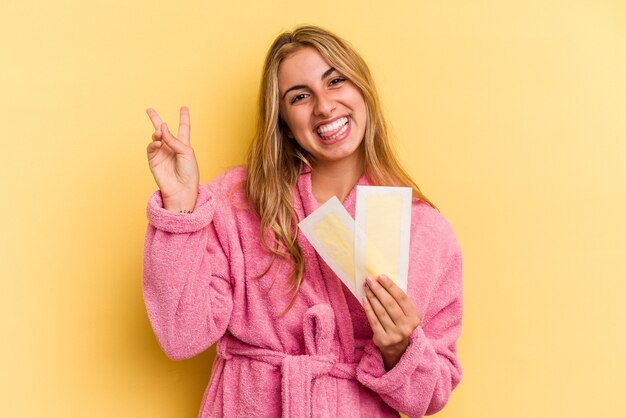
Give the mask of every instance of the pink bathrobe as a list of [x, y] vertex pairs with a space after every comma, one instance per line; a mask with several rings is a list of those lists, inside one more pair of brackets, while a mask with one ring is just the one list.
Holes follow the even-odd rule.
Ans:
[[[143, 287], [148, 316], [161, 347], [171, 359], [183, 359], [195, 356], [217, 342], [217, 355], [199, 413], [200, 417], [394, 417], [400, 412], [415, 418], [434, 413], [443, 408], [461, 378], [461, 370], [456, 351], [456, 342], [461, 332], [462, 302], [461, 257], [459, 246], [449, 225], [437, 211], [423, 202], [413, 203], [408, 284], [408, 293], [422, 321], [410, 338], [410, 344], [397, 365], [386, 372], [380, 351], [372, 342], [372, 331], [362, 306], [320, 257], [302, 234], [297, 237], [304, 256], [304, 278], [294, 306], [284, 317], [278, 317], [289, 302], [291, 294], [285, 293], [290, 265], [285, 261], [276, 261], [267, 274], [261, 277], [272, 256], [260, 245], [260, 221], [247, 206], [242, 187], [247, 172], [240, 167], [225, 172], [208, 185], [201, 187], [193, 214], [172, 213], [163, 209], [160, 192], [154, 192], [149, 201], [147, 211], [149, 224], [145, 240]], [[294, 188], [294, 205], [299, 221], [309, 215], [318, 205], [312, 193], [310, 172], [305, 168]], [[355, 187], [343, 204], [353, 217], [355, 209]], [[369, 184], [364, 175], [358, 184]]]

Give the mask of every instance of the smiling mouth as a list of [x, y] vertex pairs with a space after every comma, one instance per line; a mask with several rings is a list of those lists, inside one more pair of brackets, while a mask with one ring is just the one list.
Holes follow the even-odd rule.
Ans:
[[349, 123], [349, 119], [346, 115], [328, 124], [320, 126], [316, 131], [319, 138], [325, 141], [329, 141], [337, 138], [345, 133], [348, 128]]

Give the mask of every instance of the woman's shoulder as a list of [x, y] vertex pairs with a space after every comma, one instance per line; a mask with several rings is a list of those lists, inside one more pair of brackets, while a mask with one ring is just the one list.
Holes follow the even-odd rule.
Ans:
[[219, 174], [210, 182], [204, 186], [211, 195], [215, 197], [218, 201], [216, 209], [219, 212], [230, 212], [234, 209], [248, 209], [245, 187], [247, 176], [247, 168], [243, 165], [229, 168], [223, 171]]
[[436, 209], [429, 204], [421, 200], [413, 202], [412, 209], [411, 230], [412, 240], [422, 246], [426, 246], [431, 250], [439, 249], [447, 253], [451, 256], [455, 253], [460, 253], [460, 246], [456, 236], [452, 227], [445, 217]]
[[231, 188], [239, 184], [245, 184], [247, 177], [247, 168], [241, 164], [240, 166], [236, 166], [226, 169], [216, 176], [208, 185], [210, 187], [217, 190], [226, 190]]
[[235, 166], [224, 170], [215, 177], [207, 184], [203, 186], [213, 194], [221, 197], [230, 196], [234, 194], [239, 195], [245, 194], [245, 184], [247, 176], [247, 170], [245, 166]]

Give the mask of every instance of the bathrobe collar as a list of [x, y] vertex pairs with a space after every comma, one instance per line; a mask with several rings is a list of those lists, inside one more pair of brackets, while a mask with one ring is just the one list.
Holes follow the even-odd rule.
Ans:
[[[295, 200], [296, 200], [295, 208], [297, 213], [299, 208], [302, 212], [298, 213], [299, 220], [304, 219], [317, 209], [319, 205], [312, 192], [311, 173], [311, 168], [307, 166], [304, 166], [297, 181], [296, 187], [298, 195]], [[353, 218], [355, 217], [356, 194], [356, 186], [361, 185], [369, 185], [371, 184], [364, 172], [361, 176], [346, 198], [342, 203], [343, 205]]]

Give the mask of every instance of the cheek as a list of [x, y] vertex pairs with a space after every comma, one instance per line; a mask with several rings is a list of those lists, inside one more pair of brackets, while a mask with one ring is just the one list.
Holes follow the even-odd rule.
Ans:
[[308, 119], [304, 113], [299, 111], [291, 111], [286, 114], [284, 120], [286, 124], [292, 132], [302, 131], [307, 129], [308, 125]]
[[369, 110], [368, 112], [368, 107], [363, 99], [361, 99], [359, 108], [362, 120], [362, 123], [367, 123]]
[[367, 119], [367, 107], [364, 98], [358, 90], [354, 89], [350, 93], [346, 100], [350, 103], [350, 107], [363, 119]]

